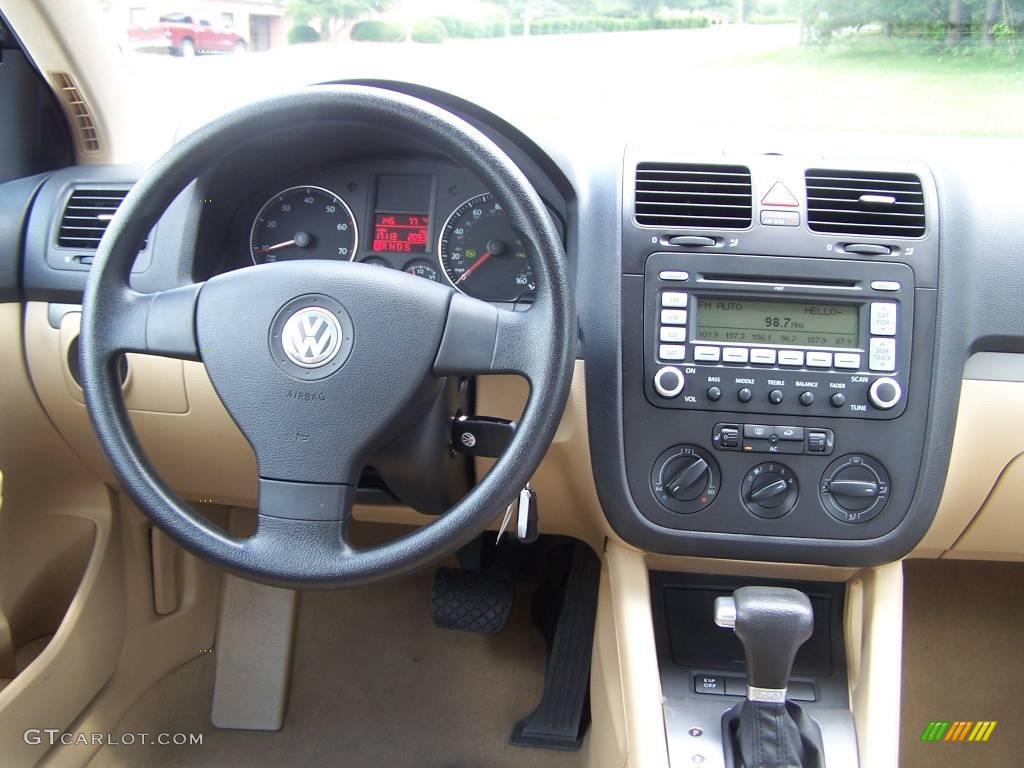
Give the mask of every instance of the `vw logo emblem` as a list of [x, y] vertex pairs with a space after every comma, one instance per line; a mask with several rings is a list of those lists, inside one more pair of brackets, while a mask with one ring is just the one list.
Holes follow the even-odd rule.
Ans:
[[282, 330], [281, 340], [284, 352], [291, 362], [303, 368], [318, 368], [328, 364], [337, 356], [342, 344], [342, 327], [333, 313], [318, 307], [307, 307], [297, 311], [288, 318]]

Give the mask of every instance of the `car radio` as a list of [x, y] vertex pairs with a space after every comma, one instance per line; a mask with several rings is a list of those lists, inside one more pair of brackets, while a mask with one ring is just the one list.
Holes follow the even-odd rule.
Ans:
[[767, 414], [874, 419], [892, 419], [902, 414], [907, 404], [914, 303], [914, 274], [906, 264], [822, 260], [728, 254], [661, 252], [651, 254], [646, 262], [644, 288], [644, 345], [645, 391], [650, 404], [663, 408]]

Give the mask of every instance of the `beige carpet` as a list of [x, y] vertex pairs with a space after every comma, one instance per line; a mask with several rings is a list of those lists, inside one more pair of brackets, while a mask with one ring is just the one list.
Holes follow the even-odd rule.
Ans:
[[292, 691], [284, 728], [278, 733], [219, 731], [209, 723], [215, 657], [200, 656], [161, 681], [140, 700], [119, 724], [118, 732], [202, 732], [203, 746], [107, 746], [95, 756], [90, 768], [201, 768], [322, 767], [343, 768], [501, 768], [573, 768], [582, 764], [581, 754], [509, 747], [507, 741], [513, 724], [536, 706], [543, 684], [544, 643], [529, 622], [529, 595], [519, 594], [508, 628], [499, 636], [483, 636], [435, 629], [430, 622], [430, 573], [390, 584], [345, 591], [304, 593], [301, 598]]
[[[1024, 613], [1021, 601], [1024, 590], [1024, 563], [999, 563], [910, 560], [904, 564], [905, 589], [901, 739], [901, 768], [963, 768], [971, 766], [1006, 768], [1024, 766]], [[994, 720], [998, 723], [986, 743], [920, 742], [921, 736], [930, 721], [964, 721]]]

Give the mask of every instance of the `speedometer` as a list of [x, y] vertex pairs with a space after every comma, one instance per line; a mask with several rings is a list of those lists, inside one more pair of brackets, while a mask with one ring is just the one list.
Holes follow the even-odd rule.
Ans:
[[342, 198], [329, 190], [313, 186], [297, 186], [283, 190], [272, 197], [261, 207], [252, 225], [250, 240], [251, 255], [255, 264], [301, 259], [321, 259], [350, 260], [355, 256], [358, 240], [356, 222], [351, 210]]
[[513, 229], [504, 211], [492, 194], [486, 193], [467, 200], [450, 215], [441, 231], [438, 250], [440, 263], [447, 278], [455, 288], [473, 297], [489, 301], [520, 301], [536, 289], [532, 267], [525, 248]]

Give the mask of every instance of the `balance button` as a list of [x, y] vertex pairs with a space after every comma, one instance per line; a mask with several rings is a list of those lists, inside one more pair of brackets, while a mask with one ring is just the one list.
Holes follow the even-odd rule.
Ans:
[[895, 336], [896, 332], [897, 316], [897, 304], [892, 302], [872, 302], [870, 309], [870, 331], [872, 335], [891, 336]]
[[659, 272], [659, 279], [672, 282], [684, 282], [689, 279], [689, 275], [687, 271], [669, 270], [664, 270]]
[[709, 362], [718, 362], [720, 358], [721, 352], [720, 348], [707, 346], [696, 346], [694, 349], [693, 359], [696, 361]]
[[827, 368], [832, 366], [832, 354], [827, 352], [818, 352], [808, 351], [806, 354], [806, 363], [807, 367]]
[[661, 294], [661, 307], [686, 308], [688, 301], [688, 294], [682, 292], [666, 291]]
[[799, 399], [800, 404], [804, 406], [809, 406], [813, 404], [815, 400], [815, 396], [813, 392], [805, 391], [800, 394]]
[[683, 309], [661, 309], [661, 323], [669, 325], [686, 325], [687, 321], [687, 310]]
[[725, 347], [722, 351], [722, 358], [723, 362], [736, 363], [747, 363], [749, 355], [748, 349], [744, 348]]
[[875, 371], [880, 371], [891, 372], [895, 370], [895, 361], [896, 353], [895, 340], [891, 338], [873, 338], [870, 340], [869, 353], [869, 369]]
[[803, 366], [804, 362], [804, 351], [788, 350], [779, 350], [777, 357], [779, 365], [798, 366]]
[[663, 367], [656, 374], [654, 380], [654, 387], [658, 394], [666, 398], [672, 398], [678, 395], [683, 390], [685, 383], [685, 379], [682, 373], [672, 367]]
[[773, 365], [776, 361], [776, 351], [772, 349], [750, 349], [750, 363]]
[[718, 386], [713, 386], [708, 388], [706, 393], [707, 397], [711, 401], [716, 402], [721, 399], [722, 394], [721, 390]]
[[752, 398], [752, 391], [748, 388], [745, 387], [740, 389], [737, 393], [737, 397], [740, 402], [744, 403], [748, 403]]
[[660, 340], [664, 342], [673, 342], [680, 343], [686, 341], [686, 328], [677, 326], [668, 326], [660, 328]]
[[770, 403], [777, 405], [783, 402], [784, 397], [783, 392], [777, 389], [773, 389], [769, 394], [768, 398]]
[[856, 370], [860, 368], [861, 362], [861, 355], [858, 353], [834, 353], [834, 367], [844, 369], [851, 369]]
[[832, 394], [830, 398], [830, 403], [833, 407], [837, 408], [841, 408], [845, 404], [846, 400], [846, 396], [841, 392], [837, 392]]
[[670, 360], [677, 361], [685, 359], [686, 348], [685, 344], [661, 344], [659, 347], [659, 357], [664, 360]]

